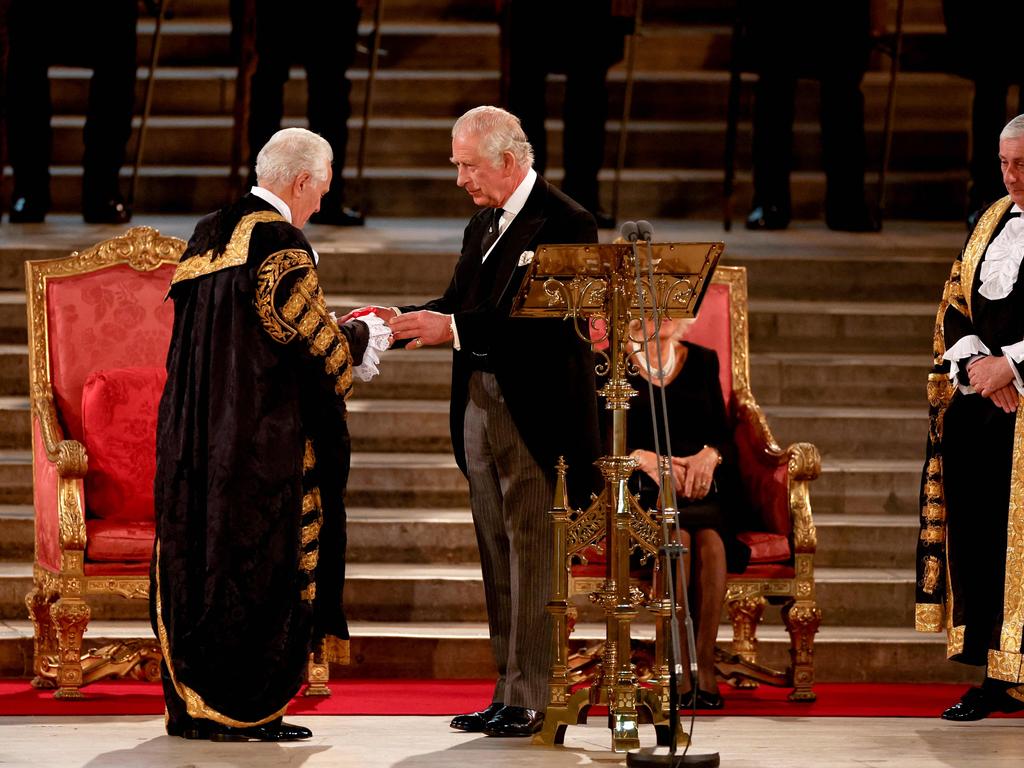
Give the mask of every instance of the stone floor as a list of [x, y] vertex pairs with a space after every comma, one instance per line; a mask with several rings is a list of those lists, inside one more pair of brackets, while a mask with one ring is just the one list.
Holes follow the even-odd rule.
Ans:
[[[1, 717], [0, 722], [0, 764], [6, 768], [252, 768], [365, 766], [369, 768], [452, 768], [456, 766], [539, 768], [625, 765], [625, 756], [609, 751], [609, 734], [601, 723], [569, 729], [564, 747], [538, 747], [518, 739], [504, 740], [452, 732], [446, 727], [447, 717], [298, 717], [293, 720], [314, 730], [312, 741], [289, 744], [220, 744], [184, 741], [164, 735], [160, 717]], [[956, 725], [935, 719], [700, 717], [694, 729], [694, 752], [718, 752], [724, 768], [889, 768], [925, 768], [935, 766], [1001, 768], [1019, 767], [1024, 753], [1024, 719], [1006, 719]], [[653, 728], [642, 726], [642, 746], [654, 746]]]

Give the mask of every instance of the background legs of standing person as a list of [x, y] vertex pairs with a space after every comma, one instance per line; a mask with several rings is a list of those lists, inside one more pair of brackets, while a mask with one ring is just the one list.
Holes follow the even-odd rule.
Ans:
[[[296, 0], [285, 4], [270, 0], [256, 0], [256, 42], [257, 66], [252, 78], [248, 133], [250, 153], [250, 181], [255, 182], [254, 168], [256, 155], [274, 133], [281, 128], [284, 112], [284, 90], [292, 64], [301, 64], [306, 71], [307, 89], [307, 116], [309, 129], [328, 140], [334, 155], [332, 187], [321, 202], [321, 210], [310, 219], [315, 223], [346, 226], [363, 225], [364, 219], [362, 213], [344, 206], [344, 184], [343, 173], [347, 149], [351, 86], [347, 71], [354, 61], [360, 10], [355, 0]], [[234, 15], [241, 12], [241, 4], [236, 1], [232, 6]]]
[[91, 223], [125, 223], [132, 216], [119, 192], [119, 176], [131, 130], [136, 72], [136, 30], [138, 9], [135, 0], [110, 0], [101, 16], [90, 6], [72, 2], [41, 4], [31, 0], [17, 0], [11, 4], [9, 19], [9, 50], [7, 84], [8, 153], [14, 173], [14, 190], [10, 221], [17, 223], [42, 222], [51, 206], [49, 167], [52, 153], [51, 104], [47, 67], [65, 54], [93, 69], [84, 133], [82, 209], [84, 219]]

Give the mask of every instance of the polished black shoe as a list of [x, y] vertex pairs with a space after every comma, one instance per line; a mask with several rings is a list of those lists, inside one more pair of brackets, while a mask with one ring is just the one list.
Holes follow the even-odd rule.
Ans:
[[695, 692], [689, 692], [682, 695], [681, 709], [693, 709], [695, 705], [697, 710], [719, 710], [724, 708], [724, 700], [720, 693], [707, 691], [698, 688]]
[[49, 207], [48, 202], [44, 200], [27, 196], [16, 196], [9, 213], [9, 223], [40, 223], [44, 221]]
[[483, 732], [488, 736], [497, 737], [522, 737], [529, 736], [539, 731], [543, 725], [544, 719], [544, 713], [536, 710], [515, 706], [506, 706], [499, 711], [486, 725]]
[[83, 205], [83, 218], [86, 223], [103, 224], [123, 224], [129, 222], [132, 216], [131, 210], [119, 196], [104, 200], [86, 200]]
[[496, 702], [489, 705], [488, 707], [481, 711], [465, 714], [455, 716], [450, 723], [451, 728], [467, 732], [483, 732], [488, 722], [504, 708], [504, 703]]
[[790, 221], [790, 214], [778, 206], [768, 205], [754, 207], [746, 219], [746, 228], [752, 230], [783, 230], [787, 228]]
[[311, 729], [299, 726], [281, 722], [276, 724], [270, 724], [245, 728], [233, 728], [225, 726], [216, 726], [210, 729], [209, 740], [216, 742], [239, 742], [250, 741], [275, 742], [305, 740], [312, 737]]
[[865, 210], [849, 214], [826, 215], [826, 224], [832, 231], [839, 231], [861, 233], [869, 233], [881, 231], [881, 224], [873, 215]]
[[981, 687], [972, 687], [961, 697], [960, 701], [947, 708], [941, 715], [942, 719], [959, 722], [975, 721], [983, 719], [994, 712], [1012, 713], [1024, 710], [1024, 702], [1020, 702], [1005, 692], [988, 690]]
[[363, 226], [365, 223], [365, 216], [361, 211], [343, 206], [322, 209], [310, 216], [310, 221], [315, 224], [333, 226]]
[[616, 221], [614, 216], [607, 212], [601, 209], [596, 209], [593, 214], [599, 229], [614, 229], [616, 226]]

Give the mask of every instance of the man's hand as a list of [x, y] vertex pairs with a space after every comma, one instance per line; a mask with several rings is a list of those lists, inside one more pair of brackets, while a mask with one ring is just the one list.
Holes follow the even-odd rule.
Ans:
[[1019, 403], [1019, 394], [1016, 388], [1013, 384], [1009, 384], [1004, 387], [993, 392], [990, 398], [994, 404], [1002, 409], [1007, 413], [1012, 413], [1016, 411]]
[[422, 310], [402, 314], [392, 318], [389, 322], [396, 341], [407, 339], [413, 340], [407, 345], [407, 349], [416, 349], [425, 345], [435, 345], [444, 343], [452, 340], [451, 319], [450, 315], [430, 311]]
[[398, 314], [392, 308], [377, 306], [366, 306], [351, 311], [336, 321], [340, 325], [353, 319], [357, 319], [362, 315], [373, 312], [385, 322], [388, 323]]
[[968, 363], [967, 367], [970, 383], [977, 393], [987, 398], [991, 398], [996, 391], [1001, 390], [1014, 381], [1014, 374], [1006, 357], [984, 356], [975, 359]]

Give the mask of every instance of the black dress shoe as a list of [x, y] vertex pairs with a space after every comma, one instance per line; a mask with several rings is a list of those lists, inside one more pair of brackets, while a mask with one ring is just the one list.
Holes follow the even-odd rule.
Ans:
[[826, 224], [828, 228], [835, 231], [856, 232], [877, 232], [881, 230], [881, 225], [877, 218], [863, 205], [841, 208], [834, 211], [826, 211]]
[[614, 229], [616, 226], [616, 220], [611, 214], [601, 209], [596, 209], [593, 214], [599, 229]]
[[975, 721], [983, 719], [993, 712], [999, 712], [1010, 713], [1024, 710], [1024, 703], [1017, 700], [1004, 692], [990, 690], [980, 687], [972, 687], [961, 697], [960, 701], [945, 710], [941, 715], [942, 719], [960, 722]]
[[252, 741], [271, 742], [292, 741], [308, 739], [312, 737], [312, 733], [310, 729], [300, 726], [280, 722], [276, 724], [269, 724], [244, 728], [233, 728], [225, 726], [214, 726], [209, 733], [209, 740], [216, 742], [237, 742]]
[[544, 713], [536, 710], [515, 706], [506, 706], [497, 713], [485, 726], [484, 733], [489, 736], [496, 737], [522, 737], [529, 736], [539, 731], [543, 725], [544, 719]]
[[105, 224], [123, 224], [130, 221], [132, 213], [125, 203], [118, 195], [105, 200], [86, 200], [83, 205], [83, 218], [86, 223]]
[[695, 692], [690, 692], [683, 694], [681, 708], [686, 709], [693, 709], [695, 705], [697, 710], [719, 710], [724, 708], [724, 700], [720, 693], [706, 691], [698, 688]]
[[488, 722], [504, 708], [504, 703], [496, 702], [489, 705], [488, 707], [481, 711], [465, 714], [455, 716], [450, 723], [450, 727], [454, 729], [469, 732], [483, 732]]
[[363, 226], [365, 223], [365, 216], [361, 211], [343, 206], [322, 208], [310, 217], [311, 222], [316, 224], [334, 226]]
[[9, 223], [40, 223], [44, 221], [50, 204], [46, 200], [22, 195], [16, 196], [9, 213]]
[[790, 213], [779, 206], [767, 205], [754, 207], [746, 219], [746, 228], [752, 230], [781, 230], [786, 229], [790, 221]]

